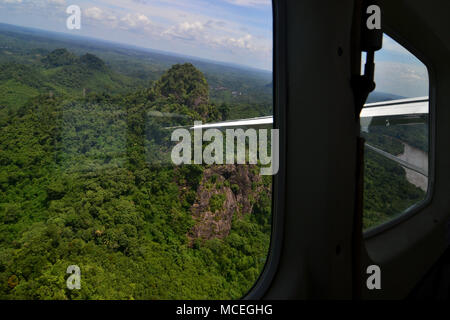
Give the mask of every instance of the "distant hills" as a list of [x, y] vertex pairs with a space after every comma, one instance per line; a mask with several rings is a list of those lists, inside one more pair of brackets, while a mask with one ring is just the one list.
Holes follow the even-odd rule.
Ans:
[[104, 61], [95, 55], [88, 53], [78, 56], [64, 48], [54, 50], [44, 56], [40, 55], [36, 56], [33, 64], [27, 63], [21, 61], [0, 63], [0, 105], [16, 108], [23, 105], [28, 99], [42, 93], [55, 94], [68, 94], [78, 96], [91, 92], [113, 94], [134, 90], [144, 87], [145, 82], [139, 79], [134, 79], [111, 70]]
[[[30, 75], [37, 78], [45, 88], [57, 92], [68, 91], [72, 94], [85, 90], [97, 92], [118, 93], [148, 88], [157, 81], [174, 65], [189, 63], [204, 74], [208, 85], [210, 103], [218, 105], [227, 104], [230, 108], [229, 119], [269, 115], [273, 113], [272, 99], [272, 72], [254, 69], [191, 57], [176, 55], [164, 52], [67, 34], [14, 26], [0, 23], [0, 66], [13, 63], [40, 69]], [[6, 96], [0, 97], [0, 105], [11, 104], [17, 106], [19, 97], [14, 96], [18, 91], [17, 82], [2, 90], [3, 85], [0, 80], [0, 94], [5, 93]], [[24, 95], [20, 95], [24, 102], [31, 94], [30, 88], [23, 88]], [[5, 103], [10, 95], [15, 102]]]
[[106, 71], [106, 65], [104, 61], [96, 56], [92, 54], [88, 53], [79, 57], [64, 48], [60, 49], [57, 49], [51, 52], [43, 59], [42, 58], [42, 63], [48, 68], [53, 68], [65, 66], [78, 64], [90, 69], [91, 70], [99, 70]]
[[75, 64], [79, 59], [77, 56], [69, 52], [68, 50], [64, 49], [56, 49], [50, 53], [44, 58], [42, 59], [42, 63], [48, 68], [58, 67], [68, 65]]

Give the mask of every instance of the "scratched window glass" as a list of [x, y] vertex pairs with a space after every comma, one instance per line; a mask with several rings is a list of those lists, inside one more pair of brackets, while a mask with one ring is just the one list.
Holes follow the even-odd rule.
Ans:
[[24, 1], [0, 1], [0, 299], [240, 299], [253, 287], [265, 265], [270, 243], [272, 216], [272, 178], [278, 172], [277, 157], [278, 133], [273, 129], [272, 24], [272, 1], [175, 0], [171, 1]]
[[426, 198], [429, 187], [429, 84], [427, 67], [412, 54], [390, 37], [384, 35], [382, 51], [376, 53], [375, 61], [376, 65], [375, 80], [378, 88], [370, 95], [361, 115], [361, 134], [365, 139], [364, 194], [364, 206], [363, 225], [366, 230], [379, 226], [399, 216], [420, 205]]

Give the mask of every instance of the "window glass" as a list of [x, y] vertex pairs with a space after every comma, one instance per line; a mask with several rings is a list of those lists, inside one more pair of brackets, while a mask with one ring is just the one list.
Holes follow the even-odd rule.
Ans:
[[24, 0], [0, 2], [0, 299], [238, 299], [250, 290], [263, 270], [269, 250], [272, 215], [272, 176], [277, 173], [273, 148], [277, 143], [277, 134], [272, 128], [272, 1], [177, 0], [173, 1], [83, 1], [32, 1]]
[[363, 222], [365, 230], [378, 226], [405, 213], [425, 200], [429, 187], [429, 103], [428, 96], [429, 86], [428, 73], [424, 64], [408, 51], [385, 34], [383, 49], [375, 55], [376, 70], [375, 72], [377, 88], [369, 97], [366, 105], [361, 114], [361, 135], [366, 139], [364, 178], [364, 211]]

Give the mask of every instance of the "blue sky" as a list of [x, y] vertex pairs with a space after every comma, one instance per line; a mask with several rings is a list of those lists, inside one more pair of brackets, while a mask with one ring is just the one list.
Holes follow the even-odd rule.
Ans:
[[[94, 1], [74, 0], [0, 0], [0, 22], [92, 37], [149, 48], [248, 66], [268, 70], [272, 70], [272, 15], [271, 0], [98, 0]], [[67, 30], [66, 25], [67, 14], [65, 9], [70, 5], [78, 5], [82, 10], [81, 30]]]

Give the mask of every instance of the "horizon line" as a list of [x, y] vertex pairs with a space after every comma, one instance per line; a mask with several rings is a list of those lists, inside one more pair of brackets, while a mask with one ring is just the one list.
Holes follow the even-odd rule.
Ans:
[[77, 38], [81, 38], [99, 41], [106, 43], [111, 44], [122, 46], [128, 46], [145, 51], [152, 51], [156, 53], [163, 54], [170, 56], [175, 56], [197, 60], [199, 62], [207, 62], [217, 64], [224, 66], [239, 68], [244, 69], [249, 69], [255, 71], [270, 73], [273, 73], [273, 69], [264, 69], [246, 65], [239, 64], [237, 63], [218, 60], [214, 60], [207, 58], [198, 57], [164, 50], [147, 47], [143, 47], [138, 45], [125, 43], [116, 41], [108, 40], [101, 38], [87, 36], [58, 31], [49, 30], [40, 28], [6, 23], [0, 21], [0, 25], [8, 26], [44, 32], [53, 33], [56, 35], [64, 36], [66, 35], [71, 36]]

